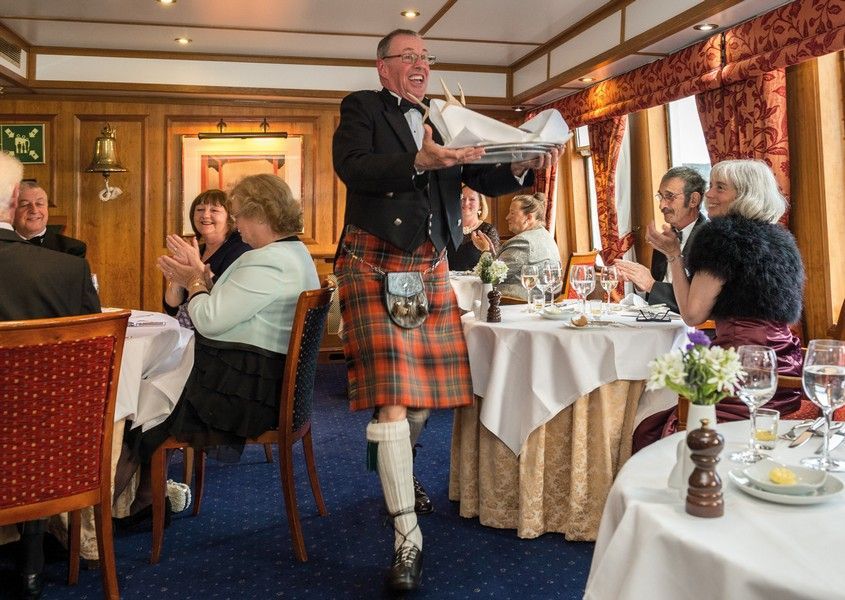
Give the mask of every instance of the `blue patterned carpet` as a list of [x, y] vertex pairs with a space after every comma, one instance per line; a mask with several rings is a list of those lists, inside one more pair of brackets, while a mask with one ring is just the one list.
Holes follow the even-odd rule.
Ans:
[[[116, 558], [122, 598], [226, 599], [257, 598], [311, 599], [388, 597], [381, 582], [392, 555], [392, 528], [383, 525], [382, 497], [377, 475], [365, 471], [364, 427], [370, 415], [349, 412], [345, 400], [345, 368], [336, 364], [320, 366], [315, 402], [314, 431], [318, 471], [330, 515], [320, 518], [315, 508], [300, 450], [295, 464], [298, 498], [309, 561], [303, 564], [294, 559], [279, 487], [278, 463], [266, 464], [261, 447], [248, 448], [241, 463], [230, 466], [208, 461], [206, 491], [201, 514], [193, 519], [188, 511], [174, 517], [172, 526], [166, 532], [161, 564], [149, 565], [150, 533], [116, 534]], [[594, 544], [567, 542], [561, 534], [547, 534], [535, 540], [520, 540], [512, 530], [497, 530], [458, 516], [457, 506], [448, 500], [449, 445], [452, 412], [442, 411], [432, 417], [420, 440], [423, 445], [414, 468], [432, 496], [436, 512], [420, 519], [425, 538], [424, 570], [421, 590], [409, 597], [424, 599], [473, 598], [565, 599], [582, 597]], [[55, 558], [47, 565], [45, 598], [101, 598], [99, 572], [82, 570], [77, 587], [65, 586], [66, 564]], [[0, 594], [9, 594], [11, 554], [9, 547], [0, 552]], [[182, 471], [173, 461], [174, 474]]]

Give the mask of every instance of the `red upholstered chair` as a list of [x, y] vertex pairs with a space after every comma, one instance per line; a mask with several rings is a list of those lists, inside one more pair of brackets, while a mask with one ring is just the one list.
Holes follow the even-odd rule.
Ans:
[[565, 271], [564, 270], [563, 293], [556, 299], [559, 301], [566, 299], [577, 299], [578, 297], [570, 283], [570, 276], [573, 265], [590, 265], [595, 266], [596, 258], [598, 251], [594, 250], [589, 252], [583, 253], [574, 252], [570, 254]]
[[94, 506], [104, 598], [119, 598], [113, 547], [111, 512], [111, 456], [116, 393], [129, 310], [109, 313], [61, 318], [0, 322], [0, 525], [44, 518], [66, 511], [70, 512], [69, 584], [77, 583], [79, 564], [80, 508]]
[[[307, 555], [299, 517], [293, 475], [293, 444], [301, 439], [312, 491], [320, 515], [325, 516], [327, 512], [317, 476], [311, 433], [311, 417], [314, 382], [319, 353], [334, 288], [329, 284], [320, 289], [302, 292], [297, 303], [287, 355], [280, 397], [278, 428], [268, 431], [253, 439], [247, 440], [247, 444], [277, 444], [280, 456], [279, 463], [282, 491], [295, 554], [300, 561], [307, 561]], [[166, 449], [185, 445], [170, 437], [154, 454], [151, 463], [151, 481], [153, 492], [153, 533], [151, 563], [158, 564], [163, 546], [166, 474]], [[193, 515], [199, 513], [204, 488], [205, 453], [200, 450], [197, 454]]]

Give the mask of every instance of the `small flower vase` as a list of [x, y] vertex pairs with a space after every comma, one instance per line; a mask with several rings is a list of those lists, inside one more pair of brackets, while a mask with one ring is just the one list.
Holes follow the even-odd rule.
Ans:
[[[669, 476], [668, 487], [679, 490], [685, 497], [687, 490], [689, 477], [695, 466], [691, 459], [685, 432], [679, 441], [676, 450], [676, 462]], [[699, 428], [701, 419], [707, 419], [710, 424], [716, 424], [716, 415], [715, 404], [702, 405], [689, 403], [687, 419], [687, 430]]]
[[479, 311], [476, 315], [477, 320], [486, 321], [489, 308], [489, 299], [488, 294], [493, 290], [493, 283], [482, 283], [481, 289], [480, 306]]

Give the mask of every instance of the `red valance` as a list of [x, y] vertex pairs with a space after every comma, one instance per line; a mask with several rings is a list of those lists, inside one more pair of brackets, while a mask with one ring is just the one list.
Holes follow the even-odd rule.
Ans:
[[[826, 54], [845, 49], [845, 8], [842, 0], [795, 0], [787, 4], [662, 59], [601, 83], [529, 113], [529, 118], [544, 108], [557, 108], [571, 128], [655, 106], [710, 90]], [[726, 64], [722, 65], [722, 50], [724, 46]]]

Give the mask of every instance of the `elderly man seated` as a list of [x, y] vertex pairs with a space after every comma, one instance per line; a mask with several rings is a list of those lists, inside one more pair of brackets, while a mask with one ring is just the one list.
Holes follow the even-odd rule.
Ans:
[[44, 189], [39, 186], [35, 180], [26, 179], [21, 181], [18, 202], [13, 221], [14, 230], [19, 236], [33, 244], [52, 250], [63, 252], [76, 256], [85, 257], [87, 248], [85, 242], [47, 230], [47, 224], [49, 216], [48, 207], [48, 198]]
[[[655, 198], [658, 202], [665, 221], [675, 232], [681, 243], [682, 261], [699, 226], [706, 222], [706, 216], [700, 212], [705, 190], [705, 182], [701, 175], [690, 167], [673, 167], [663, 177]], [[678, 306], [673, 291], [671, 274], [666, 256], [656, 249], [652, 253], [652, 260], [650, 269], [638, 263], [624, 260], [618, 260], [614, 262], [621, 276], [626, 280], [632, 282], [637, 290], [644, 293], [649, 304], [666, 304], [673, 312], [678, 312]]]

